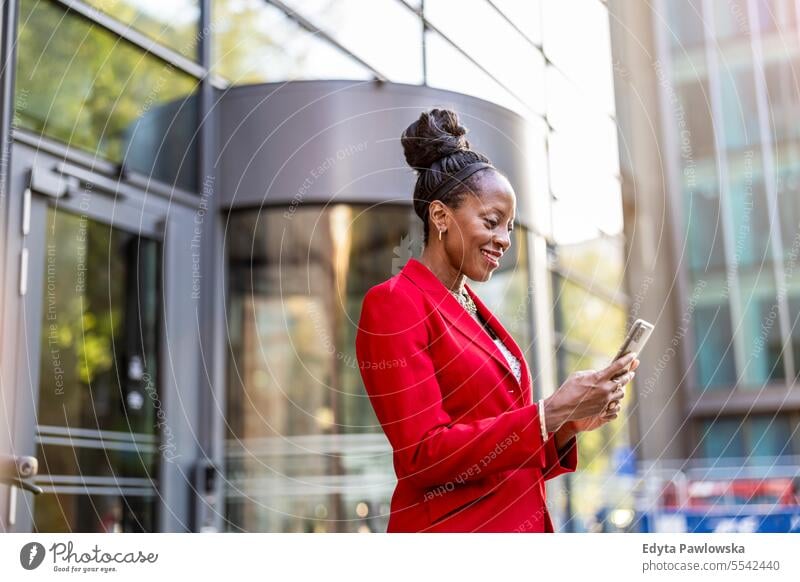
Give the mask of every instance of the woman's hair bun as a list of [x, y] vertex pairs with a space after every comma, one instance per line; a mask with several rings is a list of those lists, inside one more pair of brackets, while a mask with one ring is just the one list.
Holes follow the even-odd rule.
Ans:
[[402, 133], [401, 142], [407, 163], [413, 168], [419, 171], [430, 168], [435, 162], [456, 152], [469, 150], [470, 146], [466, 137], [467, 129], [459, 123], [457, 112], [446, 109], [433, 109], [428, 112], [424, 112]]

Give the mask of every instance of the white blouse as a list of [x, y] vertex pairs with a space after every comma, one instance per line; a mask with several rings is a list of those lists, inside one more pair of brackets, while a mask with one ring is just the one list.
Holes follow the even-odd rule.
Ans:
[[506, 358], [518, 383], [521, 381], [521, 365], [519, 361], [500, 339], [500, 338], [493, 340]]
[[[521, 365], [519, 361], [498, 336], [494, 341], [506, 359], [518, 383], [521, 383]], [[487, 334], [489, 331], [484, 325], [480, 318], [476, 314], [472, 316], [485, 330]]]

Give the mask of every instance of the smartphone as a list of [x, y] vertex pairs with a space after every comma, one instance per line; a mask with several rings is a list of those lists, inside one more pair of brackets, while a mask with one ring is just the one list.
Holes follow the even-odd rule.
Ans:
[[[654, 325], [642, 319], [637, 319], [632, 325], [628, 333], [619, 350], [612, 360], [615, 361], [626, 354], [632, 352], [640, 353], [651, 334], [654, 328]], [[627, 372], [627, 367], [618, 377]]]

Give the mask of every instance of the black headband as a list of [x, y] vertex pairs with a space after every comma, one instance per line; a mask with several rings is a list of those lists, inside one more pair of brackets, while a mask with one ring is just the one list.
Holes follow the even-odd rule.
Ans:
[[446, 179], [427, 197], [432, 201], [440, 198], [445, 194], [457, 186], [461, 184], [472, 175], [478, 171], [487, 168], [495, 168], [492, 164], [480, 161], [469, 164]]

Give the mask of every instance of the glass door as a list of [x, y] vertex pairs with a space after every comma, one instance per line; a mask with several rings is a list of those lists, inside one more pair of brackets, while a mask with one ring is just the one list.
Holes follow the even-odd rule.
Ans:
[[15, 149], [12, 194], [21, 201], [22, 233], [19, 245], [19, 323], [13, 430], [15, 455], [35, 457], [39, 472], [28, 480], [43, 490], [37, 496], [12, 487], [6, 508], [6, 531], [67, 532], [159, 532], [164, 462], [177, 453], [164, 445], [164, 427], [168, 425], [162, 403], [163, 301], [162, 268], [169, 203], [125, 182], [26, 148]]
[[49, 204], [46, 215], [44, 277], [40, 334], [39, 383], [35, 438], [39, 472], [36, 482], [45, 492], [34, 498], [32, 530], [36, 531], [123, 532], [155, 531], [158, 475], [158, 360], [159, 242]]

